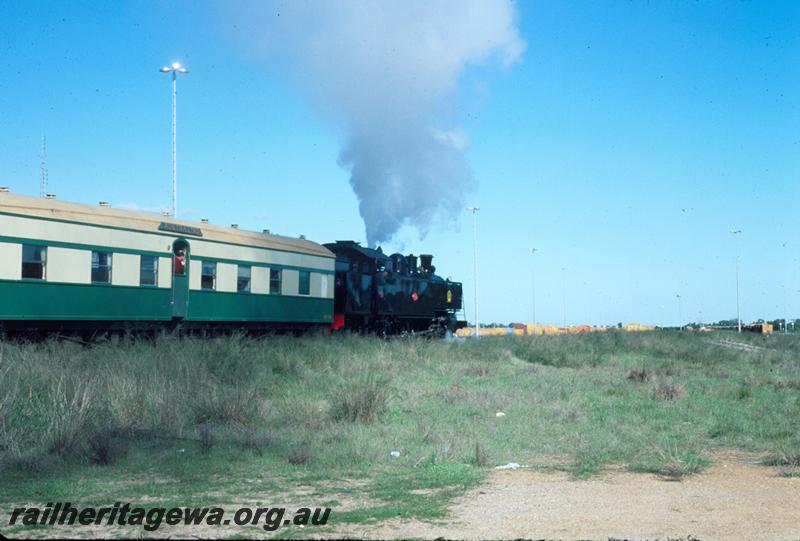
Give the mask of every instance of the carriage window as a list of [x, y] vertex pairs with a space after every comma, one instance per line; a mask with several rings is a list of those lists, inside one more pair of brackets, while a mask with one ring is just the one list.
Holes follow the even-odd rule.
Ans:
[[299, 273], [299, 288], [298, 293], [301, 295], [310, 295], [310, 272], [301, 270]]
[[201, 284], [201, 289], [208, 290], [215, 290], [216, 274], [216, 263], [214, 262], [202, 261]]
[[157, 283], [157, 274], [158, 258], [154, 256], [150, 256], [142, 255], [140, 261], [140, 285], [145, 286], [155, 286]]
[[111, 252], [99, 251], [92, 251], [92, 265], [91, 278], [93, 283], [111, 283], [112, 261], [112, 256]]
[[22, 278], [44, 280], [46, 276], [46, 264], [47, 246], [22, 245]]
[[281, 269], [270, 269], [270, 294], [281, 294], [281, 286], [282, 276]]
[[237, 292], [250, 292], [251, 288], [251, 266], [238, 265]]

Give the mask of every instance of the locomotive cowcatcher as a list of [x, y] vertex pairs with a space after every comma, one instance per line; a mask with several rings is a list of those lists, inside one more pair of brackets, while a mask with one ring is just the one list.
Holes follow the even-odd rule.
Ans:
[[339, 241], [323, 245], [336, 255], [334, 295], [334, 320], [331, 329], [346, 329], [363, 332], [373, 332], [383, 335], [424, 332], [440, 335], [464, 326], [467, 322], [458, 320], [457, 313], [462, 307], [462, 284], [436, 275], [431, 255], [420, 255], [418, 265], [416, 256], [397, 253], [387, 256], [380, 247], [373, 249], [365, 247], [354, 241]]

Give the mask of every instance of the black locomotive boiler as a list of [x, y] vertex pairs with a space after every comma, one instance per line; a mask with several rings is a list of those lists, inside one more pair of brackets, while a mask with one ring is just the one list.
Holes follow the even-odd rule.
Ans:
[[456, 313], [462, 309], [462, 284], [436, 275], [431, 255], [421, 255], [418, 261], [416, 256], [396, 253], [389, 256], [383, 253], [381, 248], [373, 249], [365, 247], [354, 241], [339, 241], [324, 245], [336, 255], [334, 295], [334, 319], [332, 329], [348, 329], [356, 331], [373, 332], [383, 335], [400, 334], [405, 332], [441, 334], [464, 326], [466, 322], [458, 320]]

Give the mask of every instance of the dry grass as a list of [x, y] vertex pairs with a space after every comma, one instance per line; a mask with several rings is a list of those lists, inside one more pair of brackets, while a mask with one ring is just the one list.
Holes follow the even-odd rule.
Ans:
[[[85, 347], [60, 341], [31, 344], [0, 343], [0, 467], [44, 471], [79, 463], [112, 466], [132, 450], [185, 447], [213, 457], [229, 448], [257, 457], [288, 462], [323, 468], [383, 465], [391, 448], [402, 451], [393, 464], [408, 465], [453, 461], [479, 467], [510, 462], [536, 463], [539, 456], [565, 456], [576, 474], [591, 475], [607, 464], [627, 464], [678, 477], [703, 465], [694, 458], [711, 446], [737, 447], [783, 454], [780, 463], [789, 467], [800, 453], [795, 382], [800, 376], [796, 345], [787, 338], [768, 343], [755, 352], [709, 345], [705, 336], [671, 333], [609, 333], [577, 336], [491, 339], [457, 342], [414, 340], [385, 341], [358, 337], [279, 336], [256, 339], [235, 336], [207, 339], [116, 340]], [[642, 441], [655, 442], [642, 453]], [[680, 452], [663, 450], [674, 444]]]
[[662, 379], [656, 382], [653, 386], [651, 392], [654, 398], [661, 400], [678, 400], [684, 396], [684, 389], [682, 385], [671, 381]]

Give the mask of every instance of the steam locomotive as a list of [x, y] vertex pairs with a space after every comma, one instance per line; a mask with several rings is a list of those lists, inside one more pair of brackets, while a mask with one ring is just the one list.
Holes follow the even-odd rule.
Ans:
[[416, 256], [397, 253], [387, 256], [380, 247], [372, 250], [353, 241], [338, 241], [323, 245], [336, 255], [334, 294], [334, 320], [330, 328], [337, 330], [343, 328], [389, 335], [411, 332], [441, 334], [464, 326], [466, 322], [458, 320], [456, 314], [462, 305], [462, 284], [437, 276], [432, 262], [433, 256], [428, 254], [420, 255], [418, 265]]

